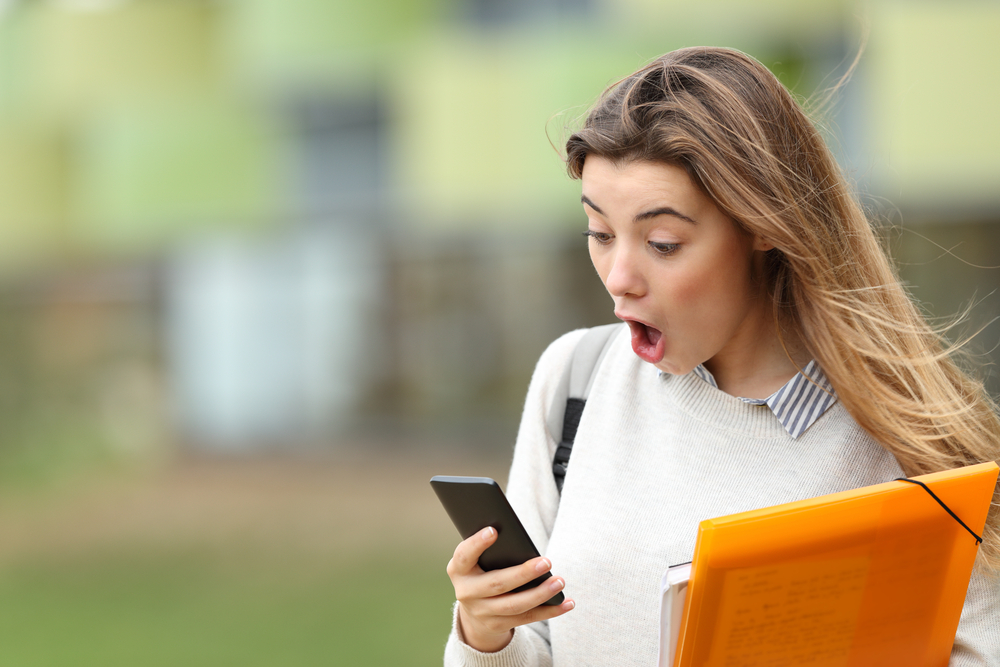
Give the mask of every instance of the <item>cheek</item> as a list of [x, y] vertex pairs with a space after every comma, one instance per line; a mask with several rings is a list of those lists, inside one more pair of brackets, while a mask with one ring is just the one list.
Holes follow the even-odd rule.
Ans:
[[714, 308], [727, 290], [727, 286], [731, 281], [731, 275], [727, 276], [725, 271], [720, 267], [703, 262], [697, 262], [683, 271], [675, 271], [669, 276], [665, 276], [663, 282], [676, 301], [682, 304], [700, 306], [704, 308]]
[[706, 298], [713, 290], [709, 288], [707, 280], [695, 273], [682, 273], [682, 274], [670, 277], [664, 281], [671, 298], [677, 305], [686, 306], [707, 305]]
[[665, 276], [663, 281], [676, 303], [714, 317], [719, 317], [723, 319], [737, 307], [748, 302], [750, 293], [750, 268], [748, 260], [738, 247], [730, 253], [718, 253], [703, 261], [694, 262], [684, 271], [676, 271], [669, 277]]

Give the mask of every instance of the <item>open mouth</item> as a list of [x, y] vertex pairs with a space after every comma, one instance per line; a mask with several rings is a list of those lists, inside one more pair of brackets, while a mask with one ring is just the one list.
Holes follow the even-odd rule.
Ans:
[[645, 361], [654, 364], [658, 363], [664, 356], [664, 339], [661, 331], [653, 327], [634, 320], [626, 320], [631, 332], [631, 340], [632, 348], [636, 355]]

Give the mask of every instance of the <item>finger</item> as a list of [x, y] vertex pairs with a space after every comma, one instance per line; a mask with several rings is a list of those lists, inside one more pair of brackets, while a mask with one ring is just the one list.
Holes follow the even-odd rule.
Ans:
[[560, 616], [574, 609], [576, 605], [574, 600], [568, 599], [559, 605], [545, 606], [537, 606], [522, 615], [518, 619], [518, 624], [521, 625], [542, 620], [546, 620]]
[[497, 537], [497, 531], [491, 527], [487, 527], [463, 541], [456, 547], [454, 554], [447, 567], [448, 574], [453, 578], [470, 574], [478, 570], [478, 561], [483, 552], [494, 543]]
[[[575, 601], [571, 599], [567, 599], [558, 605], [537, 605], [513, 615], [503, 615], [495, 617], [498, 619], [502, 618], [501, 624], [506, 627], [513, 627], [527, 624], [542, 620], [546, 620], [560, 616], [570, 611], [575, 608]], [[491, 600], [490, 603], [498, 602], [498, 600]]]
[[467, 594], [476, 597], [492, 597], [505, 594], [536, 579], [551, 570], [551, 563], [547, 558], [538, 557], [516, 566], [488, 572], [467, 582], [468, 588]]
[[515, 616], [487, 616], [478, 618], [473, 614], [469, 614], [460, 604], [460, 622], [467, 633], [471, 627], [479, 627], [488, 633], [496, 634], [509, 632], [514, 627], [561, 616], [575, 608], [575, 600], [566, 600], [559, 605], [549, 606], [537, 606], [533, 608]]
[[[551, 577], [535, 587], [522, 591], [479, 600], [477, 606], [478, 614], [487, 614], [496, 616], [513, 617], [520, 616], [542, 605], [565, 588], [565, 581], [560, 577]], [[544, 605], [557, 608], [560, 605]]]

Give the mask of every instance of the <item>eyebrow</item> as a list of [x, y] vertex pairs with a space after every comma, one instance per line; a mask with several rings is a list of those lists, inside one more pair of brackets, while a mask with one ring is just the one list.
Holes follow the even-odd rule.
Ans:
[[[654, 218], [663, 215], [673, 216], [689, 223], [697, 225], [697, 221], [683, 214], [671, 207], [666, 206], [657, 208], [637, 214], [633, 219], [633, 222], [639, 222]], [[601, 215], [607, 215], [584, 194], [581, 198], [581, 202], [589, 206], [594, 210]]]

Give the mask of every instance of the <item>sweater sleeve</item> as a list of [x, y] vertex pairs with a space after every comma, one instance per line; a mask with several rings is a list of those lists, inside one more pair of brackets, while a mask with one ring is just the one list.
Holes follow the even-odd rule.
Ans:
[[[561, 380], [578, 341], [587, 330], [577, 330], [564, 335], [552, 343], [539, 359], [530, 383], [515, 446], [506, 492], [507, 497], [539, 552], [545, 554], [558, 507], [559, 495], [552, 472], [552, 460], [557, 444], [548, 432], [547, 420], [551, 406], [557, 403], [565, 404], [565, 391]], [[494, 653], [479, 652], [463, 642], [460, 630], [456, 603], [452, 629], [445, 650], [444, 667], [549, 667], [552, 663], [548, 626], [545, 621], [515, 628], [513, 639], [504, 649]], [[553, 563], [552, 573], [558, 574], [558, 563]]]
[[951, 656], [950, 667], [1000, 667], [1000, 574], [992, 576], [977, 569], [973, 572]]

